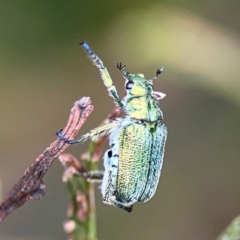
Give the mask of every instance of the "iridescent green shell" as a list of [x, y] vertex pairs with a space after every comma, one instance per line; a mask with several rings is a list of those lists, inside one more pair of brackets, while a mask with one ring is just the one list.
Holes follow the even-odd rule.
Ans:
[[131, 211], [131, 206], [136, 202], [146, 202], [153, 196], [156, 190], [158, 183], [161, 171], [167, 133], [166, 125], [159, 123], [157, 124], [153, 133], [149, 131], [149, 128], [144, 124], [132, 120], [132, 119], [128, 117], [120, 120], [121, 125], [115, 129], [113, 129], [110, 135], [110, 146], [113, 146], [106, 153], [104, 157], [105, 172], [102, 187], [103, 199], [105, 203], [112, 204], [123, 208], [128, 211]]

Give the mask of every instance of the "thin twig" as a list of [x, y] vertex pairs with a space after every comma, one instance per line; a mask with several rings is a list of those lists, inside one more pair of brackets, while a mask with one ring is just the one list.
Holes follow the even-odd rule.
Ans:
[[[45, 195], [45, 191], [46, 187], [43, 181], [43, 178], [55, 160], [69, 145], [63, 141], [58, 138], [33, 162], [33, 163], [25, 172], [23, 176], [19, 180], [12, 188], [5, 199], [0, 205], [0, 222], [2, 222], [9, 214], [29, 200], [33, 200], [41, 199]], [[94, 107], [91, 105], [91, 101], [89, 97], [84, 97], [79, 100], [75, 102], [70, 114], [67, 124], [63, 131], [64, 136], [69, 139], [73, 139], [92, 111]]]

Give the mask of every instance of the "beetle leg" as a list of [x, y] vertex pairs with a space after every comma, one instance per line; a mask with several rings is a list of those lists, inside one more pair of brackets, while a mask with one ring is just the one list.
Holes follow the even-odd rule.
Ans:
[[128, 212], [131, 212], [133, 207], [133, 205], [126, 206], [120, 203], [114, 202], [116, 201], [109, 200], [107, 201], [103, 201], [103, 203], [114, 206], [118, 207]]
[[85, 49], [93, 63], [96, 65], [99, 70], [104, 84], [107, 88], [109, 94], [114, 100], [120, 108], [124, 109], [124, 105], [122, 101], [118, 95], [116, 88], [113, 84], [113, 82], [106, 67], [104, 65], [101, 59], [94, 53], [86, 42], [83, 42], [79, 44]]
[[111, 201], [112, 200], [105, 200], [107, 199], [103, 200], [103, 203], [113, 206], [119, 207], [120, 208], [130, 213], [131, 212], [132, 212], [133, 205], [131, 205], [127, 207], [121, 204], [116, 203]]
[[116, 196], [115, 195], [111, 195], [113, 196], [110, 196], [110, 201], [116, 204], [121, 205], [125, 207], [130, 207], [135, 203], [138, 201], [136, 200], [126, 203], [122, 202], [116, 200]]
[[93, 171], [82, 172], [78, 172], [74, 174], [85, 179], [89, 182], [102, 182], [103, 176], [103, 171], [97, 170], [91, 170]]
[[62, 134], [62, 130], [56, 133], [58, 137], [66, 143], [70, 144], [74, 144], [79, 143], [88, 139], [89, 138], [93, 138], [91, 139], [97, 138], [103, 135], [108, 133], [111, 129], [118, 126], [119, 124], [119, 122], [114, 121], [114, 122], [101, 126], [91, 130], [90, 132], [83, 135], [78, 139], [76, 140], [69, 140], [65, 138]]

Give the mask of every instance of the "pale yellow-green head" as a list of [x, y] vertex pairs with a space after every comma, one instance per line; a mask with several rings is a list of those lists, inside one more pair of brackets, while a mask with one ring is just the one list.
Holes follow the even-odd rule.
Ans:
[[157, 70], [155, 76], [149, 80], [145, 78], [144, 74], [138, 73], [140, 74], [132, 74], [128, 72], [125, 71], [125, 64], [123, 67], [121, 63], [117, 64], [117, 68], [121, 71], [122, 74], [125, 79], [125, 87], [128, 97], [129, 95], [133, 97], [136, 96], [136, 97], [147, 96], [151, 96], [159, 100], [166, 96], [164, 94], [160, 92], [154, 92], [153, 89], [153, 81], [157, 79], [158, 76], [162, 73], [163, 69], [163, 68]]
[[126, 73], [124, 76], [125, 80], [126, 80], [125, 85], [125, 87], [127, 94], [134, 96], [144, 96], [151, 95], [153, 88], [152, 84], [145, 78], [143, 74], [131, 74], [127, 72]]

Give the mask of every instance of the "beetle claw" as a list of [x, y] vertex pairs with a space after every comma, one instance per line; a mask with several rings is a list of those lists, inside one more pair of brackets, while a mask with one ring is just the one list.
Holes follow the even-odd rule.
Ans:
[[66, 143], [70, 144], [70, 141], [63, 136], [62, 134], [62, 130], [63, 129], [59, 130], [56, 134], [58, 137]]

